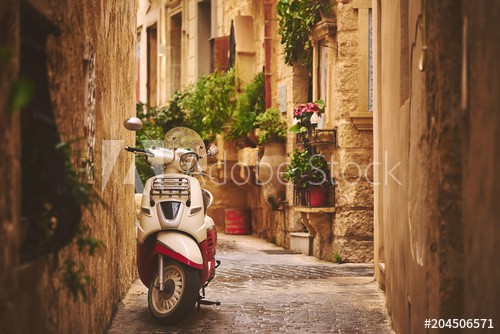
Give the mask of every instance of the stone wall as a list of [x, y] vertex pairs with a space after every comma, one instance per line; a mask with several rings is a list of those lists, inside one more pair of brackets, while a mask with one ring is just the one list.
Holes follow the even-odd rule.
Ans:
[[[335, 196], [335, 213], [314, 213], [302, 214], [302, 220], [293, 210], [289, 210], [289, 222], [291, 230], [300, 230], [309, 223], [304, 221], [308, 215], [312, 224], [318, 223], [317, 230], [324, 236], [315, 241], [314, 254], [326, 260], [331, 260], [336, 252], [345, 262], [373, 262], [373, 172], [371, 167], [372, 157], [373, 138], [371, 130], [360, 130], [353, 123], [351, 116], [360, 108], [358, 87], [359, 57], [358, 41], [359, 37], [357, 9], [353, 5], [353, 1], [334, 1], [333, 16], [319, 24], [311, 36], [315, 44], [313, 68], [313, 100], [321, 98], [325, 99], [324, 129], [336, 129], [337, 146], [332, 143], [318, 147], [318, 152], [324, 154], [336, 183]], [[298, 66], [292, 68], [278, 65], [283, 74], [283, 79], [277, 84], [293, 87], [287, 105], [287, 117], [291, 126], [293, 106], [307, 102], [307, 72]], [[318, 84], [314, 83], [318, 78], [318, 44], [321, 40], [326, 49], [327, 69], [326, 97], [319, 96]], [[288, 133], [288, 152], [292, 153], [295, 147], [295, 134]], [[292, 199], [292, 187], [290, 185], [287, 198]], [[324, 22], [331, 28], [324, 30]]]
[[18, 287], [19, 268], [20, 228], [20, 181], [21, 176], [20, 167], [20, 123], [19, 112], [11, 110], [8, 106], [11, 88], [17, 78], [19, 69], [19, 33], [20, 29], [19, 18], [19, 1], [3, 1], [0, 5], [0, 45], [3, 52], [10, 49], [11, 55], [10, 60], [4, 59], [0, 60], [0, 190], [0, 316], [0, 332], [12, 331], [12, 325], [9, 321], [7, 315], [12, 312], [10, 308], [15, 297], [15, 291]]
[[462, 13], [468, 24], [467, 55], [468, 72], [467, 99], [461, 99], [463, 105], [468, 107], [465, 117], [463, 129], [463, 146], [458, 148], [463, 152], [462, 188], [463, 212], [462, 220], [463, 224], [464, 280], [463, 293], [464, 307], [463, 314], [470, 318], [484, 317], [490, 319], [500, 319], [500, 291], [497, 283], [500, 278], [500, 267], [491, 265], [498, 257], [497, 243], [500, 237], [500, 229], [499, 225], [500, 209], [498, 202], [500, 195], [500, 178], [498, 174], [498, 166], [500, 166], [500, 116], [499, 112], [500, 100], [500, 67], [496, 57], [500, 51], [500, 29], [499, 25], [500, 5], [496, 2], [485, 2], [479, 3], [467, 0], [462, 3]]
[[[499, 294], [496, 284], [500, 276], [498, 269], [491, 265], [496, 259], [494, 243], [500, 235], [497, 225], [499, 210], [494, 204], [499, 195], [499, 187], [494, 167], [499, 161], [492, 152], [498, 151], [498, 113], [492, 112], [498, 104], [498, 94], [490, 93], [498, 90], [499, 67], [495, 59], [500, 35], [494, 27], [498, 25], [499, 6], [491, 3], [478, 5], [471, 1], [452, 1], [428, 2], [426, 8], [409, 1], [401, 1], [391, 4], [376, 5], [376, 15], [381, 18], [378, 32], [379, 54], [376, 75], [376, 126], [377, 158], [383, 164], [377, 171], [376, 220], [377, 232], [383, 235], [377, 239], [376, 250], [378, 254], [376, 269], [379, 283], [385, 287], [388, 306], [396, 332], [420, 332], [425, 318], [499, 318]], [[421, 69], [419, 67], [424, 41], [433, 42]], [[427, 37], [418, 27], [420, 14], [426, 18]], [[401, 183], [396, 181], [386, 172], [399, 163], [393, 174]]]
[[353, 123], [351, 116], [360, 110], [360, 99], [368, 96], [360, 96], [359, 91], [358, 73], [360, 68], [359, 44], [358, 10], [353, 6], [353, 2], [339, 1], [333, 5], [338, 29], [332, 42], [336, 45], [330, 52], [333, 69], [332, 87], [330, 91], [332, 95], [327, 106], [326, 124], [328, 128], [337, 128], [337, 148], [331, 151], [332, 173], [337, 183], [336, 187], [335, 204], [336, 211], [333, 225], [333, 244], [332, 251], [339, 254], [343, 260], [350, 262], [373, 262], [373, 189], [371, 173], [373, 135], [371, 130], [360, 130]]
[[[94, 156], [95, 174], [94, 189], [102, 200], [83, 212], [82, 223], [89, 235], [102, 241], [106, 245], [91, 257], [79, 252], [74, 244], [66, 247], [58, 253], [19, 266], [18, 257], [20, 239], [19, 220], [20, 213], [19, 196], [19, 159], [18, 114], [4, 122], [5, 110], [2, 102], [2, 125], [9, 125], [10, 131], [1, 131], [2, 146], [7, 143], [9, 148], [1, 153], [3, 162], [7, 162], [8, 170], [2, 169], [2, 183], [6, 175], [11, 183], [7, 189], [12, 189], [12, 193], [1, 192], [2, 216], [2, 228], [0, 250], [0, 333], [100, 333], [105, 331], [113, 313], [135, 277], [134, 260], [135, 255], [133, 186], [125, 184], [127, 174], [134, 160], [121, 149], [125, 145], [134, 145], [134, 134], [123, 130], [122, 120], [134, 113], [134, 89], [135, 1], [114, 2], [52, 1], [37, 0], [32, 2], [35, 8], [61, 30], [60, 36], [50, 36], [46, 47], [50, 94], [58, 128], [62, 141], [87, 136], [84, 130], [88, 113], [86, 94], [85, 60], [89, 57], [89, 44], [95, 52], [95, 137]], [[61, 280], [62, 265], [66, 259], [80, 260], [92, 281], [87, 300], [70, 298]], [[19, 45], [18, 3], [9, 1], [0, 7], [2, 29], [2, 39], [6, 37], [13, 50]], [[15, 77], [19, 59], [15, 52], [9, 77]], [[75, 151], [86, 152], [86, 139], [75, 144]], [[4, 204], [8, 209], [4, 217]], [[2, 97], [6, 88], [2, 87]]]

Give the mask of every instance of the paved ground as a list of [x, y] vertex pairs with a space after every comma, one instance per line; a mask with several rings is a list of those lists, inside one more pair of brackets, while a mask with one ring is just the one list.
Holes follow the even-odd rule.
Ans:
[[199, 312], [195, 311], [182, 323], [174, 327], [167, 327], [156, 324], [149, 314], [147, 306], [147, 290], [139, 280], [133, 285], [118, 311], [107, 334], [128, 333], [337, 333], [393, 333], [386, 310], [383, 296], [373, 279], [373, 271], [371, 265], [337, 264], [320, 261], [315, 258], [298, 254], [269, 254], [269, 251], [282, 252], [281, 248], [251, 236], [232, 236], [220, 234], [219, 239], [218, 259], [222, 261], [215, 278], [206, 290], [207, 298], [221, 301], [221, 306], [203, 306]]

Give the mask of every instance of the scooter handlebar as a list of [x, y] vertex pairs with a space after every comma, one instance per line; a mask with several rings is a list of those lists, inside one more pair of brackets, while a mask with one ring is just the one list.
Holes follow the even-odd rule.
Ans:
[[143, 149], [131, 147], [125, 146], [125, 148], [124, 149], [129, 152], [131, 152], [135, 154], [145, 155], [150, 156], [155, 156], [152, 153], [147, 151]]

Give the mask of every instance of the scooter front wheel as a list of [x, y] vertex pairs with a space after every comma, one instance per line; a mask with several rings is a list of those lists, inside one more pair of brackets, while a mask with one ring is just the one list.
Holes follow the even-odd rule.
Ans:
[[187, 317], [194, 308], [199, 296], [199, 273], [194, 269], [175, 261], [168, 261], [163, 269], [164, 288], [161, 292], [159, 288], [159, 278], [158, 271], [153, 278], [148, 293], [148, 304], [150, 312], [155, 320], [166, 325], [172, 325], [178, 323]]

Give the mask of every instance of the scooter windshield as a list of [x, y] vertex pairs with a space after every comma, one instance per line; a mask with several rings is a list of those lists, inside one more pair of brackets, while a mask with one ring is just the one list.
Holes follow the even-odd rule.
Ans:
[[164, 147], [171, 150], [179, 148], [190, 149], [197, 153], [199, 157], [198, 162], [202, 170], [206, 170], [207, 166], [207, 154], [205, 145], [200, 135], [195, 131], [189, 128], [183, 127], [177, 127], [171, 129], [166, 133], [164, 143]]

